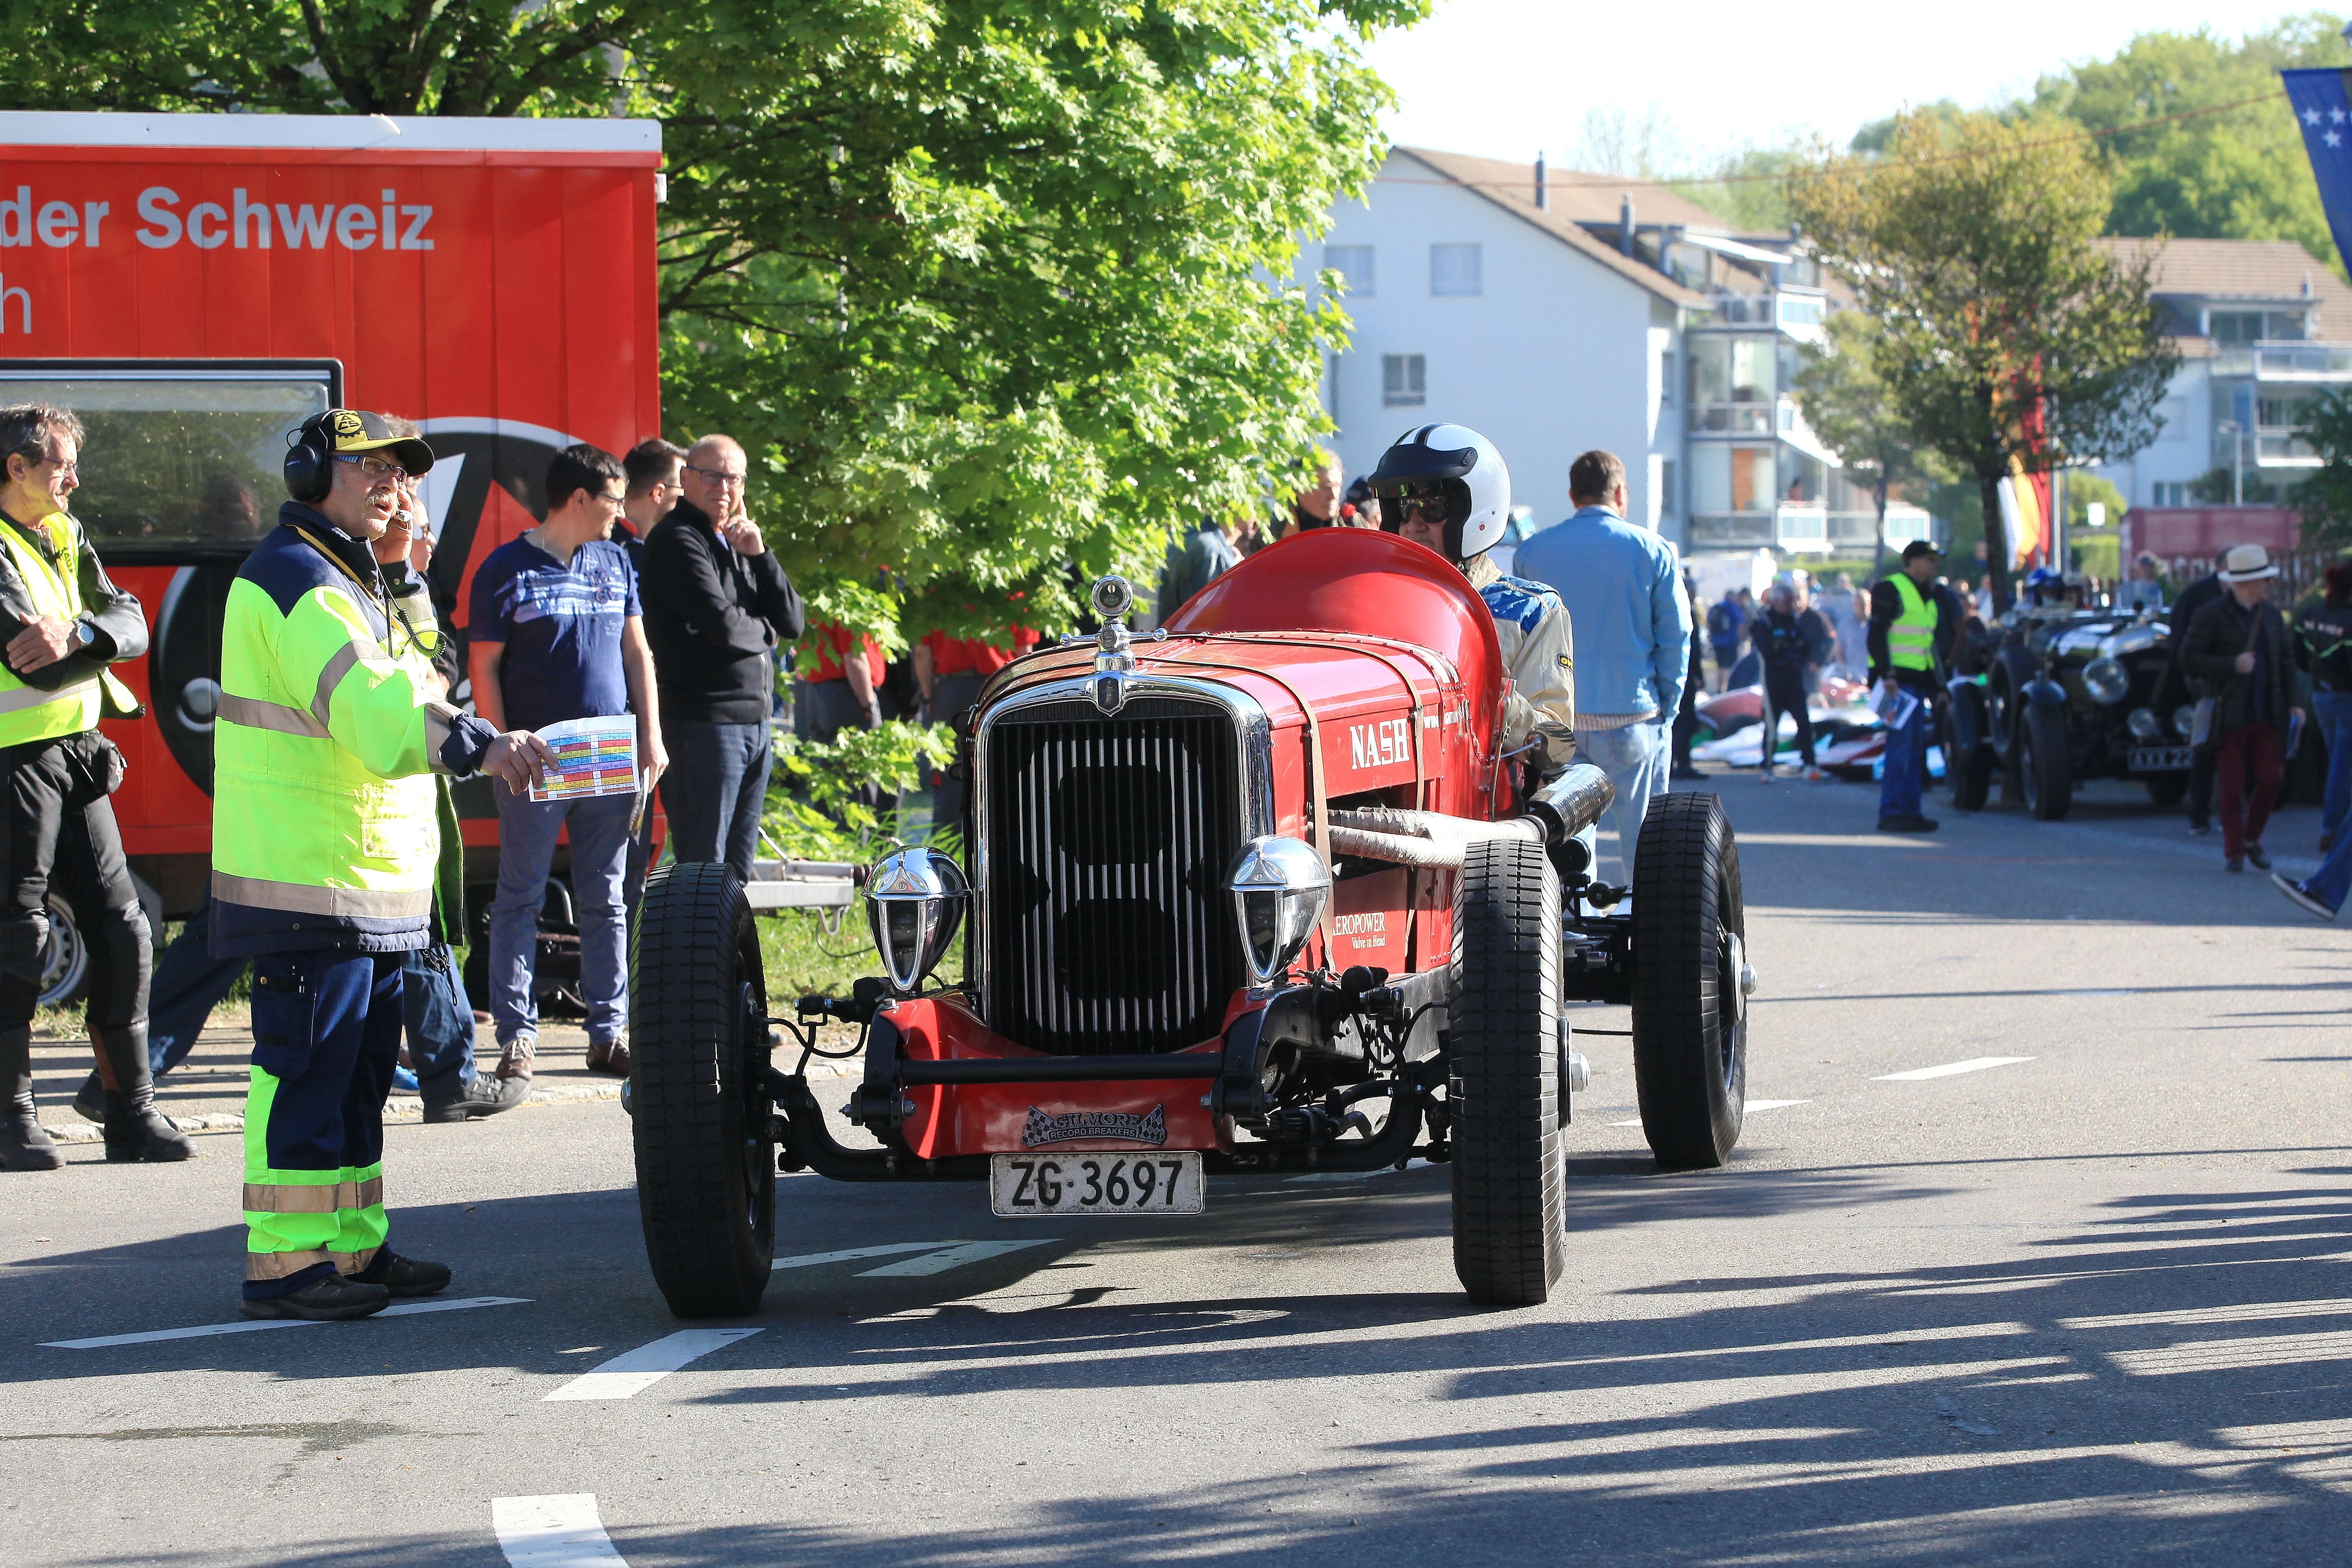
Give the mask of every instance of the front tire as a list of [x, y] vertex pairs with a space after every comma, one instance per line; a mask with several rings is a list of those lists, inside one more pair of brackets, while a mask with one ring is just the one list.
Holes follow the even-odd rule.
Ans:
[[721, 864], [685, 863], [657, 870], [646, 880], [632, 963], [632, 1131], [642, 1227], [652, 1273], [672, 1311], [680, 1318], [735, 1317], [755, 1310], [770, 1278], [773, 1256], [776, 1152], [768, 1130], [772, 1109], [760, 1084], [767, 1063], [767, 1003], [753, 918], [740, 880]]
[[2036, 820], [2053, 821], [2065, 817], [2071, 806], [2072, 782], [2070, 748], [2063, 712], [2032, 703], [2022, 716], [2019, 732], [2020, 773], [2026, 807]]
[[1633, 1037], [1637, 1095], [1646, 1140], [1660, 1163], [1671, 1169], [1715, 1168], [1727, 1163], [1743, 1125], [1747, 1035], [1744, 903], [1736, 843], [1718, 795], [1688, 792], [1654, 796], [1644, 819], [1637, 849], [1633, 901]]
[[1451, 1161], [1454, 1258], [1457, 1275], [1474, 1303], [1520, 1307], [1542, 1303], [1564, 1269], [1564, 1202], [1559, 1026], [1560, 902], [1558, 879], [1542, 845], [1515, 838], [1474, 842], [1466, 851], [1455, 915], [1454, 959], [1458, 985], [1448, 1020], [1454, 1066], [1448, 1088], [1454, 1150]]
[[[1942, 728], [1947, 776], [1955, 809], [1973, 812], [1983, 809], [1990, 798], [1994, 765], [1990, 747], [1982, 742], [1988, 717], [1983, 698], [1972, 685], [1954, 690]], [[1962, 727], [1955, 711], [1962, 701], [1972, 704], [1970, 713], [1975, 721], [1970, 731], [1979, 737], [1978, 743], [1962, 749], [1956, 742]]]

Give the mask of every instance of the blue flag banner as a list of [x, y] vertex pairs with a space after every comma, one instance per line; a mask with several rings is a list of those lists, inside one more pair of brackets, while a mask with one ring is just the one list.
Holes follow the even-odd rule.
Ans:
[[2283, 70], [2282, 74], [2305, 146], [2340, 258], [2352, 266], [2352, 99], [2347, 99], [2346, 72], [2337, 68]]

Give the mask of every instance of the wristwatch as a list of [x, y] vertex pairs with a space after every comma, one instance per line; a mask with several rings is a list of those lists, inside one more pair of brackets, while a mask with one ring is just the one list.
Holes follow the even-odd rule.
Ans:
[[78, 647], [86, 649], [94, 644], [94, 631], [87, 620], [78, 618], [73, 624], [73, 632]]

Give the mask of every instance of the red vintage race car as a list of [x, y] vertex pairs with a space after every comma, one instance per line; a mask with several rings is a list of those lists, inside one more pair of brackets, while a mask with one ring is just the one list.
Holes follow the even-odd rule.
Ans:
[[[1476, 1301], [1538, 1303], [1561, 1275], [1565, 1246], [1562, 1135], [1575, 1058], [1564, 1002], [1630, 1002], [1640, 1105], [1650, 1146], [1671, 1167], [1721, 1165], [1741, 1128], [1749, 970], [1736, 844], [1715, 795], [1659, 795], [1643, 826], [1632, 892], [1594, 882], [1581, 833], [1608, 807], [1612, 791], [1597, 767], [1527, 779], [1503, 734], [1508, 681], [1487, 607], [1457, 570], [1418, 544], [1363, 530], [1297, 533], [1215, 580], [1147, 638], [1129, 637], [1123, 580], [1095, 585], [1103, 631], [1017, 660], [993, 679], [971, 713], [970, 876], [942, 853], [907, 848], [874, 867], [866, 887], [883, 971], [847, 999], [802, 998], [793, 1017], [772, 1017], [744, 889], [722, 866], [677, 864], [647, 884], [634, 978], [634, 1137], [643, 1226], [656, 1281], [679, 1316], [740, 1315], [755, 1308], [771, 1273], [777, 1169], [864, 1181], [986, 1180], [1001, 1216], [1198, 1213], [1212, 1173], [1374, 1169], [1422, 1157], [1451, 1167], [1458, 1276]], [[865, 1026], [864, 1071], [845, 1111], [874, 1141], [854, 1148], [835, 1136], [804, 1074], [821, 1018]], [[962, 984], [925, 988], [958, 936], [966, 943]], [[793, 1072], [771, 1065], [772, 1028], [793, 1030], [803, 1049]]]

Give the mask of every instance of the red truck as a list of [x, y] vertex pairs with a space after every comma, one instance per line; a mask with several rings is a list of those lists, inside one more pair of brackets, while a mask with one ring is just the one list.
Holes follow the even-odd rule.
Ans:
[[[0, 402], [47, 401], [74, 409], [88, 429], [73, 509], [118, 584], [139, 595], [151, 620], [152, 653], [119, 671], [147, 705], [146, 717], [105, 724], [131, 764], [114, 807], [152, 923], [192, 911], [210, 871], [212, 737], [225, 596], [239, 563], [278, 514], [287, 435], [318, 409], [350, 405], [415, 419], [440, 455], [421, 492], [439, 542], [430, 575], [446, 623], [463, 627], [473, 567], [543, 513], [542, 478], [553, 451], [583, 439], [618, 452], [659, 428], [655, 220], [663, 192], [659, 125], [643, 121], [0, 112]], [[459, 786], [472, 880], [495, 879], [496, 817], [484, 783]], [[68, 912], [57, 904], [44, 1000], [69, 999], [87, 967]]]

